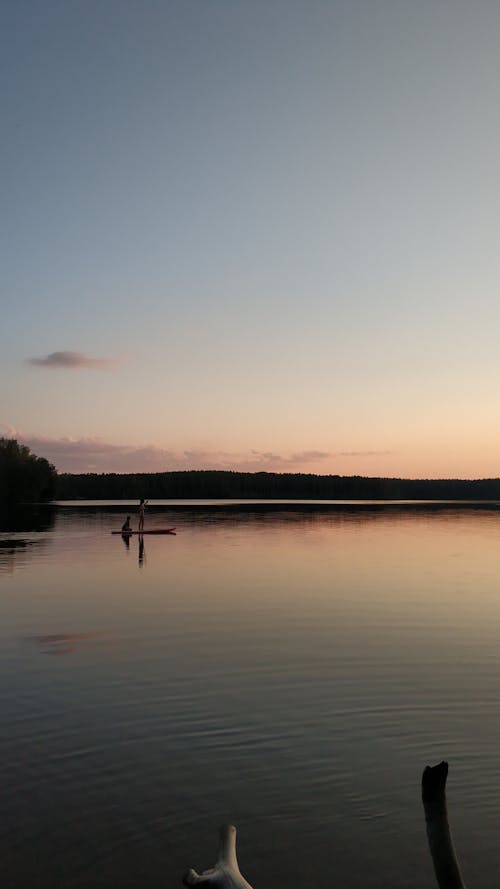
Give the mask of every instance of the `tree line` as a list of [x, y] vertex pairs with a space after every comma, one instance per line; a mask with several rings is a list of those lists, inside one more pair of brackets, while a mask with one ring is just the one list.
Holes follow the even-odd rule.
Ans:
[[36, 502], [55, 499], [65, 500], [132, 499], [230, 499], [369, 500], [500, 500], [500, 479], [461, 480], [457, 479], [409, 479], [309, 474], [301, 473], [243, 472], [216, 470], [193, 470], [152, 473], [86, 473], [82, 474], [58, 473], [53, 465], [13, 439], [0, 438], [0, 499], [3, 504], [15, 502]]
[[481, 500], [500, 499], [500, 479], [464, 480], [451, 479], [433, 480], [415, 480], [373, 477], [305, 474], [301, 473], [243, 472], [216, 470], [189, 470], [171, 472], [122, 474], [114, 473], [62, 474], [58, 475], [57, 498], [62, 499], [182, 499], [274, 499], [407, 500]]

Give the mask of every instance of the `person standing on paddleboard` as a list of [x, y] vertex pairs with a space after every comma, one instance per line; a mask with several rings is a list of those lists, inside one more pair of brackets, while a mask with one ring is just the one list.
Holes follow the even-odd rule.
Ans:
[[139, 532], [143, 531], [144, 527], [145, 508], [149, 501], [142, 499], [141, 498], [139, 508], [139, 524], [138, 528]]

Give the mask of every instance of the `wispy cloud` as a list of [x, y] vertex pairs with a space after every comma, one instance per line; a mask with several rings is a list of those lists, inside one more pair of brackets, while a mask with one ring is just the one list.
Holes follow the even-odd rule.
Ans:
[[237, 453], [220, 450], [188, 449], [177, 451], [152, 444], [138, 446], [125, 444], [110, 443], [98, 437], [87, 437], [77, 438], [69, 437], [51, 438], [22, 432], [14, 427], [0, 424], [0, 433], [17, 439], [31, 448], [37, 455], [47, 458], [60, 472], [115, 472], [119, 473], [136, 472], [155, 472], [196, 469], [213, 469], [255, 472], [259, 471], [280, 472], [317, 471], [314, 465], [333, 456], [324, 451], [306, 451], [285, 455], [269, 451], [251, 450]]
[[[97, 437], [87, 437], [81, 438], [63, 437], [55, 439], [32, 435], [18, 437], [36, 453], [49, 459], [60, 472], [115, 472], [119, 473], [132, 472], [156, 472], [168, 470], [177, 460], [172, 452], [154, 445], [134, 446], [109, 443]], [[187, 468], [184, 464], [181, 468]]]
[[87, 356], [81, 352], [71, 351], [57, 351], [42, 357], [34, 357], [26, 359], [29, 364], [33, 366], [49, 369], [70, 370], [77, 370], [85, 368], [109, 368], [122, 362], [122, 359], [108, 357], [98, 358]]
[[325, 465], [324, 473], [339, 471], [334, 463], [343, 458], [382, 458], [393, 454], [391, 450], [358, 450], [334, 452], [315, 450], [305, 450], [288, 454], [252, 449], [242, 452], [196, 448], [177, 450], [162, 447], [155, 444], [133, 445], [108, 442], [99, 437], [69, 437], [52, 438], [27, 433], [6, 424], [0, 424], [0, 435], [15, 438], [29, 446], [37, 455], [45, 457], [61, 472], [111, 472], [124, 473], [206, 469], [257, 472], [321, 472], [321, 464]]
[[351, 451], [337, 452], [334, 456], [341, 457], [374, 457], [389, 456], [393, 453], [389, 450], [367, 450], [365, 451]]
[[259, 471], [294, 472], [304, 471], [307, 467], [332, 457], [332, 453], [320, 451], [306, 451], [294, 453], [290, 455], [284, 455], [269, 451], [263, 451], [251, 450], [249, 456], [241, 455], [237, 455], [236, 460], [237, 465], [229, 467], [242, 471], [246, 471], [255, 472]]

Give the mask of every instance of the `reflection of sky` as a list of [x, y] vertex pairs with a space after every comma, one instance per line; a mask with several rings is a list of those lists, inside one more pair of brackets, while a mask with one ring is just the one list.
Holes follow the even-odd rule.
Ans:
[[[104, 835], [114, 854], [103, 862], [108, 885], [133, 886], [139, 861], [149, 885], [172, 884], [220, 821], [237, 822], [244, 860], [252, 862], [254, 884], [289, 882], [309, 885], [309, 866], [299, 849], [305, 833], [311, 839], [316, 866], [324, 871], [334, 855], [340, 873], [354, 889], [365, 886], [367, 865], [405, 889], [419, 889], [417, 875], [427, 854], [419, 798], [419, 773], [424, 764], [446, 757], [452, 761], [453, 798], [467, 834], [461, 846], [466, 865], [473, 861], [480, 828], [485, 862], [496, 854], [495, 788], [498, 782], [498, 639], [500, 628], [498, 587], [500, 514], [488, 510], [438, 513], [348, 512], [239, 514], [167, 510], [150, 515], [151, 523], [177, 525], [177, 537], [148, 538], [146, 571], [139, 568], [137, 540], [127, 549], [109, 531], [116, 526], [116, 511], [61, 511], [48, 548], [32, 551], [30, 562], [1, 588], [0, 687], [4, 733], [0, 737], [0, 778], [17, 844], [7, 845], [7, 865], [36, 885], [26, 845], [50, 871], [50, 851], [58, 840], [60, 882], [102, 850]], [[352, 869], [363, 847], [363, 868]], [[76, 884], [89, 889], [92, 873]], [[156, 857], [150, 848], [168, 851]]]
[[[400, 514], [396, 519], [381, 512], [285, 513], [239, 514], [218, 511], [182, 512], [149, 512], [150, 526], [177, 525], [178, 535], [146, 538], [147, 571], [142, 580], [134, 575], [139, 567], [141, 544], [136, 536], [126, 548], [120, 536], [111, 536], [110, 531], [120, 523], [120, 513], [85, 512], [84, 517], [62, 510], [49, 548], [38, 549], [46, 541], [4, 540], [0, 552], [9, 561], [21, 553], [30, 577], [20, 581], [35, 611], [70, 614], [75, 610], [97, 610], [121, 622], [129, 611], [147, 623], [138, 591], [162, 611], [166, 605], [181, 614], [201, 614], [225, 621], [225, 611], [234, 620], [239, 613], [252, 622], [260, 608], [287, 614], [289, 610], [332, 609], [348, 604], [342, 593], [346, 588], [352, 601], [351, 584], [355, 576], [356, 605], [375, 613], [382, 603], [416, 611], [430, 607], [437, 616], [453, 604], [455, 619], [459, 616], [460, 590], [467, 588], [467, 580], [477, 569], [484, 580], [476, 594], [482, 607], [494, 609], [497, 560], [494, 526], [496, 513]], [[389, 535], [392, 542], [390, 557], [384, 544]], [[219, 559], [219, 546], [224, 547], [224, 560]], [[59, 631], [68, 633], [68, 624]], [[49, 624], [47, 632], [57, 632]]]

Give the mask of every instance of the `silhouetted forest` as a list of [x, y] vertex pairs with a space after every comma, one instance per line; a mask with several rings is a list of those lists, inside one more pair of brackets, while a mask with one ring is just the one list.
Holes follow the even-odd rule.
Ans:
[[17, 502], [35, 502], [52, 499], [55, 495], [57, 474], [54, 466], [44, 458], [38, 457], [30, 451], [29, 447], [20, 444], [14, 439], [0, 437], [0, 493], [2, 505]]
[[320, 475], [260, 472], [254, 473], [204, 470], [149, 474], [62, 474], [58, 476], [58, 499], [129, 499], [212, 498], [235, 499], [253, 498], [260, 499], [316, 499], [444, 500], [448, 499], [479, 500], [500, 499], [500, 479], [466, 480], [410, 480], [390, 478], [370, 478], [359, 476]]

